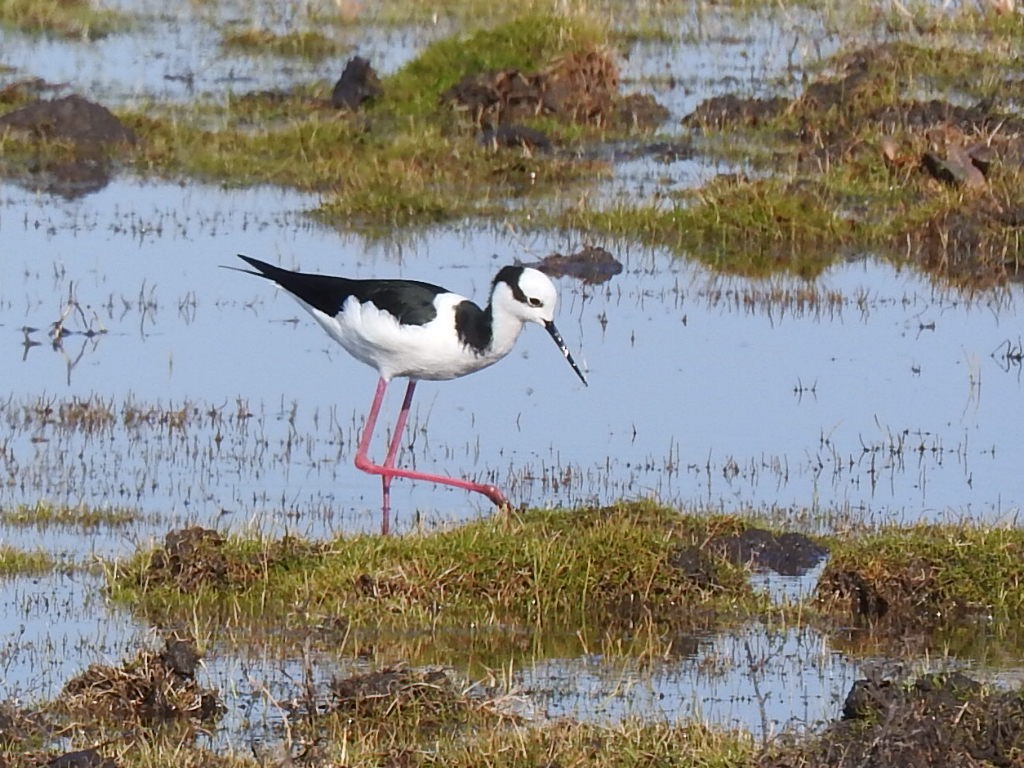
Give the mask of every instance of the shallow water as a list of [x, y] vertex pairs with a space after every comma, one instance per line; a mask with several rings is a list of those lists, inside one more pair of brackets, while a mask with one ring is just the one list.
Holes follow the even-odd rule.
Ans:
[[[761, 283], [723, 277], [657, 253], [636, 253], [611, 244], [626, 270], [602, 287], [561, 280], [559, 327], [589, 377], [589, 388], [577, 381], [545, 334], [528, 327], [510, 358], [470, 378], [419, 387], [403, 462], [409, 466], [496, 480], [521, 504], [563, 506], [651, 496], [670, 503], [730, 510], [791, 510], [795, 518], [848, 516], [879, 523], [968, 517], [993, 521], [1014, 519], [1024, 483], [1019, 471], [1024, 451], [1015, 434], [1022, 415], [1020, 368], [1000, 355], [1000, 344], [1018, 344], [1019, 287], [971, 300], [935, 287], [924, 277], [867, 260], [838, 266], [810, 286], [785, 277]], [[227, 192], [208, 188], [119, 182], [83, 200], [59, 203], [10, 186], [0, 187], [0, 234], [7, 245], [0, 264], [0, 354], [7, 362], [7, 473], [17, 477], [0, 490], [0, 504], [50, 502], [129, 506], [160, 515], [151, 533], [160, 535], [166, 518], [295, 529], [309, 535], [375, 527], [380, 483], [351, 467], [353, 445], [375, 384], [375, 372], [349, 359], [291, 300], [268, 283], [227, 269], [239, 251], [310, 271], [423, 278], [482, 299], [497, 265], [573, 250], [574, 242], [463, 229], [440, 230], [399, 245], [370, 244], [312, 225], [299, 212], [307, 199], [270, 190]], [[398, 526], [440, 524], [491, 512], [485, 501], [451, 489], [396, 482]], [[94, 398], [117, 416], [97, 433], [26, 418], [24, 409], [41, 400], [60, 404]], [[125, 425], [125, 411], [182, 410], [181, 426]], [[53, 350], [47, 333], [71, 294], [82, 308], [68, 314], [62, 349]], [[392, 419], [403, 387], [396, 382], [385, 407]]]
[[[1021, 494], [1021, 371], [997, 351], [1006, 339], [1017, 345], [1019, 288], [971, 300], [869, 259], [835, 267], [812, 285], [784, 278], [761, 282], [715, 276], [691, 264], [610, 244], [626, 270], [603, 287], [563, 280], [559, 326], [591, 381], [584, 389], [540, 329], [528, 328], [510, 359], [465, 380], [421, 385], [403, 464], [498, 480], [518, 503], [559, 506], [650, 496], [689, 507], [762, 511], [802, 528], [827, 529], [854, 519], [881, 522], [955, 518], [1013, 521]], [[59, 201], [11, 186], [0, 187], [0, 350], [8, 399], [0, 407], [1, 507], [48, 501], [141, 510], [132, 525], [92, 530], [3, 527], [3, 541], [83, 559], [123, 555], [185, 523], [320, 536], [378, 527], [379, 484], [351, 467], [353, 447], [376, 375], [345, 356], [288, 297], [256, 278], [221, 268], [239, 251], [313, 271], [428, 278], [480, 298], [498, 264], [572, 250], [575, 242], [454, 228], [395, 244], [368, 243], [313, 225], [299, 213], [309, 199], [272, 190], [238, 192], [122, 180], [83, 200]], [[755, 628], [702, 639], [691, 655], [642, 672], [602, 658], [539, 659], [516, 677], [536, 715], [698, 717], [772, 734], [782, 726], [823, 720], [836, 712], [860, 664], [826, 649], [827, 638]], [[14, 696], [49, 695], [90, 662], [118, 663], [151, 632], [102, 604], [94, 576], [12, 580], [0, 609], [14, 625], [2, 687]], [[214, 650], [205, 675], [272, 733], [278, 721], [258, 687], [293, 685], [296, 660], [223, 656]], [[396, 527], [436, 526], [492, 512], [483, 500], [424, 484], [395, 482]], [[94, 430], [40, 419], [39, 400], [54, 408], [89, 400], [114, 416]], [[47, 334], [71, 294], [81, 305], [64, 321], [68, 331], [103, 330], [92, 338], [70, 332], [55, 351]], [[741, 657], [754, 646], [774, 658], [756, 682]], [[317, 669], [326, 681], [339, 672], [338, 661], [323, 659]], [[218, 739], [235, 744], [256, 735], [228, 728]], [[387, 407], [395, 409], [402, 389], [396, 386]]]

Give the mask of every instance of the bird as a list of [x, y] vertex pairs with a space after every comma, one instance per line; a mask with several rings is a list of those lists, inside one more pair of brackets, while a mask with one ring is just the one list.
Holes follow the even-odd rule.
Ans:
[[[509, 354], [527, 322], [541, 325], [555, 342], [565, 359], [586, 387], [587, 380], [553, 322], [559, 294], [550, 278], [538, 269], [520, 265], [503, 266], [492, 280], [488, 304], [483, 309], [466, 297], [431, 283], [404, 279], [356, 279], [293, 271], [244, 255], [237, 255], [253, 269], [231, 268], [270, 280], [288, 292], [349, 355], [377, 370], [379, 379], [357, 448], [354, 465], [362, 471], [382, 477], [382, 536], [389, 533], [391, 480], [396, 477], [444, 484], [484, 495], [499, 508], [508, 509], [509, 502], [498, 487], [465, 479], [409, 470], [396, 466], [398, 451], [418, 380], [443, 381], [461, 377], [488, 367]], [[407, 378], [408, 384], [383, 464], [375, 464], [368, 456], [369, 446], [388, 384], [395, 378]]]

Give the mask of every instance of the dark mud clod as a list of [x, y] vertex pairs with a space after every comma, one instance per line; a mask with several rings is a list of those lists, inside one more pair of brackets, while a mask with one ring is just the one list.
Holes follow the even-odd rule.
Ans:
[[357, 110], [366, 102], [380, 96], [383, 90], [376, 72], [368, 60], [359, 56], [355, 56], [348, 61], [341, 76], [334, 86], [331, 97], [332, 106], [338, 109]]
[[72, 198], [100, 190], [109, 183], [114, 165], [113, 153], [116, 148], [136, 144], [136, 135], [105, 107], [77, 95], [50, 100], [39, 100], [0, 116], [0, 135], [10, 130], [32, 142], [56, 141], [70, 144], [69, 149], [30, 163], [27, 167], [5, 170], [30, 187]]
[[553, 277], [574, 277], [586, 284], [602, 284], [622, 272], [623, 266], [608, 250], [598, 246], [585, 246], [575, 254], [565, 255], [557, 253], [547, 256], [534, 267]]
[[[169, 640], [163, 652], [143, 651], [117, 668], [95, 664], [65, 684], [60, 700], [70, 713], [80, 712], [92, 719], [110, 719], [139, 724], [147, 724], [159, 720], [186, 718], [205, 722], [217, 719], [225, 710], [216, 691], [203, 688], [189, 675], [185, 675], [167, 663], [166, 658], [174, 659], [185, 655], [180, 646], [181, 640]], [[193, 646], [190, 654], [198, 661], [199, 655]]]
[[774, 748], [758, 763], [763, 768], [779, 768], [792, 765], [827, 766], [836, 768], [904, 766], [1018, 766], [1024, 744], [1024, 696], [1018, 691], [991, 691], [960, 672], [946, 674], [928, 674], [913, 681], [869, 678], [855, 682], [844, 703], [842, 719], [833, 721], [820, 736], [792, 746]]
[[136, 140], [134, 133], [122, 124], [120, 120], [105, 107], [77, 95], [45, 101], [38, 101], [0, 116], [0, 129], [10, 129], [26, 133], [39, 138], [66, 140], [79, 145], [107, 145], [119, 143], [135, 144]]
[[750, 528], [737, 535], [717, 538], [711, 542], [710, 549], [717, 552], [735, 565], [749, 564], [756, 568], [770, 569], [781, 575], [800, 576], [820, 563], [828, 553], [828, 549], [802, 534], [792, 532], [779, 534], [756, 528]]

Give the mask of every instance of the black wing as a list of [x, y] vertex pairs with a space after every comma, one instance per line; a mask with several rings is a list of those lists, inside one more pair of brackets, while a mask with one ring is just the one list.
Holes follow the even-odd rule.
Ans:
[[348, 298], [353, 295], [361, 303], [372, 302], [377, 308], [388, 312], [396, 317], [400, 323], [408, 325], [423, 325], [436, 318], [435, 297], [446, 290], [438, 286], [418, 281], [398, 280], [360, 280], [291, 271], [239, 254], [239, 256], [257, 271], [251, 273], [270, 279], [306, 303], [332, 317], [337, 315]]

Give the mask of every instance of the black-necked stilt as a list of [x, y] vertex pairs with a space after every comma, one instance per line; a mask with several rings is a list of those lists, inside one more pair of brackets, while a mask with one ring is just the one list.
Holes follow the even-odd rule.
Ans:
[[[239, 254], [256, 271], [240, 270], [272, 280], [293, 295], [331, 337], [356, 358], [377, 370], [380, 377], [357, 450], [355, 464], [359, 469], [382, 477], [382, 535], [389, 533], [389, 497], [391, 478], [398, 477], [431, 481], [481, 493], [502, 508], [509, 504], [498, 487], [462, 479], [406, 470], [394, 466], [417, 381], [454, 379], [485, 368], [509, 354], [526, 322], [535, 322], [545, 328], [584, 384], [588, 383], [553, 323], [558, 292], [549, 278], [537, 269], [510, 265], [500, 270], [493, 281], [488, 305], [482, 309], [465, 297], [429, 283], [394, 279], [355, 279], [294, 272]], [[373, 463], [366, 454], [388, 383], [395, 377], [407, 377], [409, 382], [383, 465]]]

